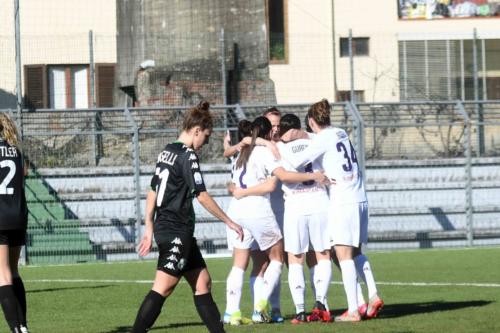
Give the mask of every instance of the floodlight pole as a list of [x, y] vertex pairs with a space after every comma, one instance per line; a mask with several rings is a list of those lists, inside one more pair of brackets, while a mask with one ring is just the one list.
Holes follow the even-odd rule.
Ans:
[[20, 19], [19, 4], [19, 0], [14, 0], [14, 5], [15, 27], [15, 50], [16, 72], [16, 79], [17, 109], [17, 123], [21, 138], [23, 137], [22, 120], [22, 103], [21, 64], [21, 55], [20, 32]]

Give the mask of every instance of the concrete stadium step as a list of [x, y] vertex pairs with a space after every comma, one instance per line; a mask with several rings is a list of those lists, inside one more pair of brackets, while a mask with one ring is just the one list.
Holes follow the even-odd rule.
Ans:
[[57, 202], [29, 202], [28, 205], [29, 214], [28, 218], [35, 221], [52, 220], [65, 220], [68, 214], [62, 204]]
[[51, 244], [68, 243], [72, 244], [77, 243], [89, 243], [89, 239], [88, 234], [84, 233], [79, 233], [69, 234], [65, 233], [63, 234], [29, 234], [29, 242], [28, 240], [30, 246], [40, 246], [37, 244]]
[[72, 253], [64, 252], [66, 253], [50, 252], [38, 252], [32, 253], [28, 252], [27, 257], [27, 261], [29, 265], [35, 265], [58, 264], [70, 264], [79, 263], [92, 262], [96, 261], [96, 255], [93, 253], [84, 253], [78, 252]]

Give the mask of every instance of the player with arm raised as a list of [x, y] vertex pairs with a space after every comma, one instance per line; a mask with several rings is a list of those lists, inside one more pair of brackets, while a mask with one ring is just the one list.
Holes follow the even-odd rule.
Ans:
[[[283, 183], [283, 188], [285, 201], [284, 228], [285, 250], [288, 254], [289, 272], [288, 276], [289, 286], [296, 309], [296, 316], [292, 321], [293, 325], [307, 321], [330, 321], [330, 314], [326, 306], [328, 288], [331, 280], [330, 246], [329, 235], [324, 232], [328, 227], [327, 211], [329, 202], [328, 195], [324, 185], [313, 182], [306, 182], [302, 183]], [[278, 147], [282, 158], [282, 163], [288, 171], [310, 172], [323, 170], [319, 161], [314, 161], [295, 169], [287, 163], [288, 159], [306, 149], [311, 140], [298, 139], [284, 143], [279, 143]], [[307, 319], [305, 313], [305, 282], [303, 268], [305, 255], [309, 250], [313, 250], [317, 261], [314, 278], [315, 292], [315, 302], [312, 313]], [[282, 134], [293, 128], [301, 129], [300, 119], [292, 114], [286, 114], [280, 120], [280, 133]]]
[[156, 275], [152, 289], [146, 296], [138, 312], [133, 328], [132, 333], [143, 333], [149, 330], [159, 315], [166, 298], [173, 292], [181, 277], [185, 277], [192, 289], [194, 296], [194, 302], [199, 315], [210, 332], [215, 333], [224, 332], [221, 317], [210, 291], [211, 279], [204, 260], [193, 235], [195, 218], [192, 200], [196, 197], [202, 206], [232, 229], [241, 240], [243, 236], [242, 228], [231, 220], [220, 208], [207, 192], [200, 169], [198, 157], [195, 151], [207, 143], [214, 123], [207, 102], [201, 102], [198, 106], [189, 110], [185, 115], [182, 131], [177, 141], [167, 145], [158, 157], [155, 174], [152, 178], [151, 187], [146, 198], [145, 232], [138, 249], [139, 255], [144, 256], [148, 254], [151, 248], [153, 235], [158, 245], [159, 253]]
[[[270, 194], [271, 206], [281, 232], [283, 233], [284, 202], [281, 182], [278, 180], [274, 190]], [[275, 107], [270, 107], [264, 111], [263, 116], [267, 118], [270, 122], [272, 127], [270, 139], [274, 144], [280, 141], [279, 131], [280, 127], [281, 111]], [[271, 321], [277, 323], [282, 323], [284, 320], [281, 311], [280, 298], [281, 300], [281, 280], [279, 280], [270, 297], [271, 313]], [[259, 265], [261, 270], [266, 268], [267, 263], [262, 261], [264, 258], [260, 255], [258, 251], [252, 251], [253, 256], [254, 266], [251, 275], [251, 283], [259, 279]], [[288, 258], [285, 255], [285, 264]], [[260, 284], [258, 280], [256, 284]]]
[[[362, 174], [359, 169], [356, 153], [345, 131], [341, 129], [330, 126], [330, 105], [326, 99], [312, 105], [308, 111], [310, 127], [316, 134], [307, 148], [299, 154], [294, 155], [289, 161], [296, 167], [309, 163], [322, 156], [322, 163], [325, 175], [337, 183], [329, 187], [330, 204], [329, 209], [329, 223], [330, 235], [342, 272], [342, 277], [348, 303], [348, 309], [344, 314], [335, 318], [336, 321], [361, 321], [357, 303], [356, 270], [367, 281], [373, 278], [370, 266], [365, 255], [360, 264], [356, 265], [355, 260], [361, 253], [361, 244], [367, 243], [368, 206]], [[370, 299], [368, 307], [370, 312], [375, 315], [384, 304], [375, 292]], [[369, 288], [371, 283], [366, 283]]]
[[[248, 264], [252, 242], [256, 241], [260, 250], [265, 252], [269, 258], [270, 262], [262, 277], [262, 284], [254, 286], [254, 306], [260, 317], [259, 321], [270, 321], [268, 298], [280, 277], [283, 260], [283, 247], [282, 236], [273, 213], [268, 192], [257, 195], [248, 196], [238, 200], [232, 197], [227, 214], [243, 227], [246, 233], [244, 241], [233, 240], [236, 237], [227, 237], [232, 240], [233, 256], [233, 266], [227, 280], [227, 302], [226, 311], [230, 316], [234, 313], [238, 314], [244, 273]], [[295, 179], [299, 181], [305, 181], [323, 179], [322, 173], [300, 174], [285, 171], [277, 162], [267, 148], [254, 145], [257, 137], [268, 139], [271, 128], [270, 122], [264, 117], [259, 117], [254, 120], [252, 127], [252, 144], [243, 148], [237, 160], [235, 169], [232, 175], [232, 181], [237, 187], [244, 188], [258, 185], [274, 174], [283, 179]], [[237, 323], [236, 314], [233, 322]]]
[[0, 112], [0, 274], [0, 302], [7, 322], [12, 332], [17, 333], [27, 333], [26, 312], [26, 295], [24, 285], [18, 271], [18, 262], [21, 250], [26, 242], [26, 234], [28, 210], [25, 195], [25, 177], [27, 170], [18, 142], [18, 134], [14, 123], [8, 115]]
[[[280, 159], [279, 153], [275, 143], [280, 140], [279, 135], [279, 126], [281, 115], [280, 111], [275, 107], [270, 107], [264, 111], [263, 116], [267, 118], [270, 122], [272, 127], [268, 140], [259, 137], [255, 140], [257, 145], [264, 146], [271, 150], [276, 159]], [[252, 264], [252, 269], [250, 273], [250, 288], [252, 296], [254, 296], [254, 284], [261, 285], [263, 275], [269, 263], [267, 255], [256, 246], [252, 246], [251, 252]], [[283, 217], [284, 209], [283, 192], [281, 188], [281, 184], [278, 180], [276, 185], [270, 181], [261, 186], [273, 186], [274, 190], [270, 193], [271, 206], [280, 230], [283, 232]], [[280, 299], [281, 281], [278, 282], [270, 297], [271, 309], [271, 322], [282, 323], [283, 319], [280, 308]], [[229, 135], [226, 135], [224, 143], [224, 156], [229, 157], [241, 150], [242, 147], [250, 144], [251, 140], [249, 137], [241, 138], [237, 144], [232, 146], [229, 143]], [[252, 316], [253, 322], [258, 322], [261, 318], [260, 314], [255, 310]], [[254, 302], [258, 301], [254, 297]]]

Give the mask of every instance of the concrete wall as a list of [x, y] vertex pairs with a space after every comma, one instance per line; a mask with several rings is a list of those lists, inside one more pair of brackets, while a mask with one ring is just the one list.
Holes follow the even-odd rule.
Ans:
[[[223, 26], [225, 30], [225, 63], [229, 81], [228, 94], [229, 102], [247, 103], [252, 102], [275, 102], [274, 87], [269, 77], [265, 22], [265, 1], [224, 0], [210, 1], [199, 0], [187, 1], [142, 1], [117, 2], [119, 36], [118, 49], [118, 80], [120, 86], [136, 85], [135, 92], [140, 105], [169, 104], [191, 104], [202, 98], [207, 98], [212, 102], [219, 103], [223, 101], [222, 90], [220, 30]], [[145, 60], [154, 60], [155, 64], [154, 68], [138, 72], [140, 63]]]

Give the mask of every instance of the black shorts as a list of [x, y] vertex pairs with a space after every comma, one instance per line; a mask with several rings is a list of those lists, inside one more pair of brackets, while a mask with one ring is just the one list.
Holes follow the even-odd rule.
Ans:
[[193, 270], [206, 268], [206, 264], [201, 254], [195, 238], [190, 235], [176, 235], [172, 234], [167, 236], [163, 235], [162, 242], [158, 244], [159, 254], [157, 269], [174, 276], [179, 277], [183, 275], [186, 272]]
[[0, 245], [8, 245], [9, 247], [13, 247], [22, 246], [26, 244], [26, 230], [22, 229], [18, 229], [14, 230], [0, 230]]

